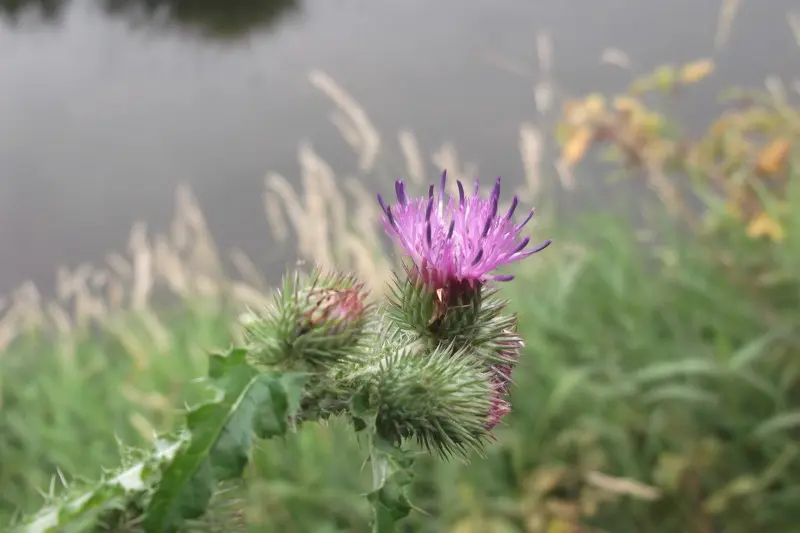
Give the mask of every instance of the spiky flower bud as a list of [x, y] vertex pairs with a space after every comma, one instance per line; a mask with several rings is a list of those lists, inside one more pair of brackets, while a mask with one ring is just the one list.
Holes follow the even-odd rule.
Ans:
[[398, 331], [384, 336], [384, 343], [377, 351], [370, 364], [362, 366], [354, 378], [366, 384], [367, 403], [375, 411], [375, 426], [380, 435], [388, 441], [397, 443], [407, 439], [414, 439], [431, 452], [444, 456], [459, 455], [464, 457], [472, 451], [480, 451], [491, 435], [489, 431], [494, 393], [490, 371], [467, 353], [442, 346], [430, 349], [426, 343], [415, 341]]
[[325, 275], [316, 271], [307, 279], [301, 279], [299, 274], [285, 278], [282, 290], [276, 294], [273, 305], [260, 314], [252, 313], [243, 324], [250, 351], [262, 364], [288, 366], [329, 366], [353, 356], [362, 345], [371, 307], [366, 300], [368, 294], [363, 285], [355, 277], [338, 273]]

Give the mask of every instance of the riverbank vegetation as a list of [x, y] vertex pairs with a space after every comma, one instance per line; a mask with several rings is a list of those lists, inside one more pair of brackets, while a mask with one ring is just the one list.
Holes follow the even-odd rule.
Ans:
[[[772, 79], [765, 91], [732, 93], [718, 119], [699, 137], [682, 131], [659, 104], [713, 73], [713, 64], [701, 60], [638, 79], [624, 95], [590, 95], [564, 103], [558, 132], [562, 173], [588, 159], [602, 158], [630, 188], [641, 189], [633, 224], [612, 201], [605, 211], [565, 223], [551, 218], [546, 234], [557, 242], [503, 290], [512, 298], [526, 346], [512, 395], [513, 410], [484, 459], [475, 458], [468, 466], [427, 461], [420, 463], [411, 501], [419, 508], [404, 523], [402, 531], [469, 533], [646, 532], [794, 532], [800, 495], [800, 255], [799, 174], [800, 110], [789, 91]], [[44, 302], [32, 286], [23, 287], [8, 300], [0, 329], [0, 508], [4, 523], [16, 512], [32, 512], [48, 498], [116, 466], [130, 446], [146, 446], [156, 432], [171, 429], [180, 417], [188, 382], [204, 374], [208, 350], [226, 346], [240, 335], [233, 319], [246, 305], [261, 305], [270, 291], [241, 253], [230, 258], [238, 274], [229, 273], [189, 192], [180, 190], [174, 224], [168, 235], [151, 235], [141, 226], [132, 231], [129, 255], [111, 255], [105, 268], [82, 267], [59, 275], [59, 299]], [[243, 488], [234, 488], [211, 513], [207, 529], [297, 532], [369, 532], [369, 509], [362, 495], [370, 489], [357, 441], [335, 420], [325, 427], [308, 427], [282, 440], [258, 445]], [[266, 179], [265, 206], [276, 238], [293, 238], [304, 261], [356, 270], [379, 292], [394, 261], [381, 252], [376, 205], [356, 179], [337, 179], [309, 145], [300, 149], [303, 193], [299, 194], [284, 177], [271, 174]], [[357, 152], [360, 168], [367, 173], [380, 158], [381, 142], [362, 109], [324, 74], [315, 72], [311, 80], [340, 106], [336, 121]], [[521, 196], [541, 193], [537, 140], [551, 134], [523, 126], [520, 137], [527, 174]], [[400, 134], [409, 180], [421, 186], [426, 166], [410, 132]], [[453, 149], [446, 147], [433, 157], [438, 168], [461, 169]], [[538, 197], [539, 213], [547, 215], [548, 200]]]

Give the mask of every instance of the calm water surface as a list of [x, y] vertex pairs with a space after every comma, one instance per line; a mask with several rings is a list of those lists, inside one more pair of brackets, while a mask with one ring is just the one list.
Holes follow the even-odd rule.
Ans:
[[[711, 53], [720, 3], [712, 0], [441, 0], [435, 1], [293, 0], [150, 0], [40, 1], [0, 0], [0, 135], [0, 294], [31, 278], [44, 287], [52, 284], [55, 266], [102, 260], [107, 251], [123, 249], [132, 223], [146, 219], [153, 229], [165, 230], [173, 212], [173, 193], [177, 183], [188, 183], [198, 197], [222, 250], [239, 245], [267, 269], [283, 263], [292, 251], [266, 254], [269, 238], [261, 200], [264, 172], [274, 169], [290, 178], [298, 175], [297, 143], [308, 139], [338, 172], [354, 172], [357, 162], [326, 117], [332, 104], [308, 82], [308, 72], [316, 67], [329, 73], [358, 99], [390, 142], [399, 128], [411, 127], [430, 150], [449, 138], [488, 175], [520, 176], [522, 167], [517, 150], [517, 127], [523, 120], [537, 120], [530, 80], [508, 73], [486, 58], [506, 57], [535, 69], [537, 32], [548, 31], [553, 41], [555, 79], [566, 94], [621, 89], [631, 74], [599, 61], [602, 51], [609, 46], [628, 51], [635, 71], [643, 72], [664, 62], [691, 60]], [[683, 113], [698, 128], [713, 115], [714, 93], [727, 84], [759, 85], [768, 74], [790, 77], [800, 73], [800, 55], [785, 17], [795, 0], [743, 2], [728, 47], [719, 54], [716, 81], [687, 95]], [[371, 184], [386, 189], [389, 175]]]

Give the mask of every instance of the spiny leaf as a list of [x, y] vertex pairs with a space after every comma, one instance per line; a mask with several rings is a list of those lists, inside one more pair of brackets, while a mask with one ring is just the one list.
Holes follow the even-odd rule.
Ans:
[[160, 483], [152, 498], [143, 526], [148, 533], [168, 533], [176, 531], [183, 520], [198, 518], [204, 514], [217, 484], [222, 481], [240, 477], [249, 458], [254, 437], [264, 438], [284, 434], [287, 428], [287, 419], [298, 411], [305, 376], [297, 374], [260, 373], [246, 362], [247, 351], [243, 349], [230, 349], [227, 354], [212, 355], [209, 374], [219, 385], [223, 393], [217, 401], [206, 404], [188, 413], [187, 424], [192, 440], [165, 469]]
[[161, 467], [171, 461], [181, 447], [185, 445], [187, 436], [182, 434], [176, 441], [158, 441], [154, 452], [139, 462], [124, 469], [117, 474], [99, 483], [92, 489], [66, 498], [62, 501], [46, 508], [32, 518], [23, 521], [15, 530], [21, 533], [70, 532], [95, 531], [99, 523], [108, 521], [110, 512], [122, 511], [140, 495], [149, 489], [158, 479]]

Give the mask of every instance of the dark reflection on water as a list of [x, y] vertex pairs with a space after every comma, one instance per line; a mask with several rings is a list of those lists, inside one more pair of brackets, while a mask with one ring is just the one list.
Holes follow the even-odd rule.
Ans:
[[[266, 28], [276, 23], [283, 17], [299, 9], [298, 0], [101, 0], [97, 0], [106, 12], [112, 15], [124, 15], [133, 17], [137, 22], [157, 22], [199, 32], [203, 37], [225, 39], [238, 38], [254, 30]], [[47, 22], [57, 22], [69, 0], [0, 0], [0, 13], [14, 23], [25, 13], [31, 13]]]
[[103, 0], [105, 8], [111, 14], [144, 14], [152, 19], [165, 18], [165, 22], [196, 30], [206, 37], [227, 39], [240, 37], [248, 32], [275, 24], [282, 17], [298, 9], [299, 5], [296, 0], [119, 0]]
[[31, 12], [47, 21], [57, 21], [66, 3], [66, 0], [0, 0], [0, 15], [4, 16], [13, 23], [16, 23], [23, 14]]
[[[390, 179], [402, 174], [396, 133], [406, 127], [416, 132], [426, 156], [452, 139], [462, 159], [477, 162], [484, 180], [500, 174], [513, 183], [524, 171], [518, 150], [520, 122], [532, 122], [550, 139], [553, 116], [542, 118], [535, 106], [532, 87], [543, 78], [537, 69], [537, 34], [545, 30], [552, 36], [555, 89], [562, 95], [619, 91], [632, 77], [666, 62], [679, 63], [711, 54], [721, 0], [292, 0], [0, 0], [0, 295], [30, 278], [43, 287], [52, 286], [56, 266], [102, 261], [108, 250], [123, 250], [132, 223], [145, 219], [153, 230], [166, 231], [172, 213], [175, 185], [186, 181], [197, 196], [223, 253], [239, 245], [265, 269], [280, 273], [293, 252], [271, 245], [261, 197], [265, 172], [275, 170], [298, 185], [297, 143], [308, 140], [339, 176], [359, 174], [357, 158], [328, 120], [333, 105], [308, 82], [308, 73], [316, 67], [332, 75], [366, 109], [392, 155], [390, 171], [365, 177], [370, 188], [391, 189]], [[728, 47], [716, 54], [717, 72], [713, 82], [693, 89], [682, 98], [681, 111], [685, 122], [696, 131], [714, 116], [718, 91], [733, 83], [759, 87], [768, 74], [796, 78], [800, 63], [785, 14], [798, 0], [743, 1]], [[630, 53], [632, 73], [598, 61], [605, 47], [616, 47]], [[578, 178], [585, 198], [600, 204], [599, 175], [585, 170]], [[525, 67], [525, 77], [507, 72], [493, 58], [506, 58]], [[575, 199], [574, 209], [583, 209], [583, 198]], [[434, 170], [428, 157], [428, 178]]]

